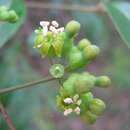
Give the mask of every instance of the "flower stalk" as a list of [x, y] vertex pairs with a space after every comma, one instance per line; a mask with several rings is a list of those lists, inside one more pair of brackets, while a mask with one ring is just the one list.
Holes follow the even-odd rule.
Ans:
[[50, 78], [43, 79], [29, 82], [21, 85], [16, 85], [18, 86], [11, 87], [0, 89], [0, 95], [5, 94], [11, 92], [12, 92], [26, 88], [33, 87], [35, 85], [48, 82], [51, 81], [56, 80], [56, 78], [54, 78], [50, 77]]

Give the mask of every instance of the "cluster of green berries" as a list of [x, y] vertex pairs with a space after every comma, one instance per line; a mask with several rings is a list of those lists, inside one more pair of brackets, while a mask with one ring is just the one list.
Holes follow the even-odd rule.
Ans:
[[0, 21], [6, 21], [12, 23], [16, 22], [18, 20], [18, 16], [14, 10], [8, 10], [8, 8], [4, 6], [0, 6]]
[[61, 87], [60, 88], [58, 96], [56, 98], [57, 106], [64, 114], [66, 116], [72, 113], [74, 113], [79, 116], [85, 121], [89, 124], [93, 124], [96, 121], [97, 117], [101, 115], [105, 109], [105, 104], [101, 99], [95, 98], [94, 97], [92, 93], [94, 86], [102, 88], [106, 88], [110, 85], [111, 81], [108, 76], [101, 76], [97, 77], [93, 75], [88, 72], [84, 72], [80, 73], [76, 72], [77, 70], [82, 68], [84, 67], [89, 63], [96, 58], [100, 51], [100, 50], [96, 45], [92, 45], [90, 41], [87, 39], [82, 39], [76, 46], [74, 43], [74, 39], [78, 33], [80, 29], [80, 24], [76, 21], [71, 21], [66, 25], [65, 30], [63, 26], [59, 28], [59, 25], [57, 21], [52, 21], [51, 23], [47, 21], [42, 21], [40, 22], [40, 26], [36, 31], [35, 29], [36, 35], [36, 37], [34, 47], [38, 49], [40, 53], [43, 58], [47, 56], [51, 59], [52, 58], [53, 60], [56, 56], [60, 59], [64, 58], [65, 64], [66, 65], [64, 65], [60, 63], [53, 64], [49, 70], [50, 73], [52, 77], [57, 78], [60, 82]]

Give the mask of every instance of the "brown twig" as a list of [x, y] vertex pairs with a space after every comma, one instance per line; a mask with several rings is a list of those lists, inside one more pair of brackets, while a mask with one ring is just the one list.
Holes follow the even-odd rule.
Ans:
[[32, 2], [26, 2], [26, 6], [30, 8], [34, 8], [45, 9], [50, 9], [65, 10], [78, 11], [82, 12], [91, 13], [104, 13], [105, 11], [102, 5], [103, 4], [99, 4], [101, 3], [92, 6], [88, 6], [76, 5], [60, 4], [57, 5], [57, 4], [46, 3], [42, 2], [34, 2], [30, 1]]
[[7, 113], [6, 112], [6, 111], [2, 104], [0, 102], [0, 111], [2, 114], [6, 122], [10, 129], [11, 130], [15, 130], [15, 129]]
[[11, 87], [0, 89], [0, 95], [4, 94], [18, 90], [20, 90], [26, 88], [33, 87], [35, 85], [47, 82], [55, 80], [58, 80], [56, 78], [50, 77], [49, 78], [43, 79], [38, 80], [29, 82], [24, 84]]

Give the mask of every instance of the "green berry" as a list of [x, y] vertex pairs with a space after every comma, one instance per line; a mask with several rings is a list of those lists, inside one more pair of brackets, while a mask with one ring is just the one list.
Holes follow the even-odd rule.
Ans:
[[92, 78], [91, 79], [91, 75], [90, 77], [89, 75], [85, 77], [84, 75], [80, 75], [77, 79], [74, 84], [75, 91], [80, 94], [85, 93], [90, 91], [94, 85], [94, 82]]
[[88, 60], [92, 60], [95, 59], [98, 54], [99, 54], [100, 50], [97, 46], [93, 45], [89, 45], [91, 46], [86, 46], [88, 47], [84, 48], [83, 53], [84, 57]]
[[95, 82], [95, 85], [100, 87], [104, 88], [108, 87], [111, 83], [111, 81], [109, 77], [105, 76], [101, 76], [97, 78]]
[[105, 103], [101, 100], [96, 98], [92, 100], [90, 104], [89, 108], [91, 112], [97, 115], [101, 115], [105, 109], [106, 107]]
[[97, 118], [97, 116], [96, 115], [89, 111], [87, 111], [82, 117], [83, 120], [87, 123], [91, 125], [95, 123]]
[[82, 39], [79, 43], [78, 45], [79, 49], [83, 50], [84, 48], [92, 44], [91, 43], [88, 39]]
[[79, 31], [80, 29], [80, 23], [79, 23], [76, 21], [73, 20], [69, 22], [66, 26], [65, 30], [70, 38], [74, 37]]
[[51, 66], [50, 70], [50, 74], [55, 78], [61, 78], [64, 74], [64, 66], [60, 64], [55, 64]]

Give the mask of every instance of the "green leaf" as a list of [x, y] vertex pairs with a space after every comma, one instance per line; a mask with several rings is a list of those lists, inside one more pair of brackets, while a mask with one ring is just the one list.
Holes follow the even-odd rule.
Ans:
[[[18, 1], [20, 0], [12, 0], [10, 7], [10, 9], [14, 9], [18, 15], [19, 17], [19, 18], [18, 22], [14, 24], [6, 23], [1, 23], [0, 26], [0, 47], [1, 47], [14, 35], [19, 28], [22, 23], [23, 23], [25, 16], [25, 10], [24, 1], [22, 0]], [[6, 5], [6, 2], [5, 3]]]
[[128, 46], [129, 48], [130, 46], [130, 3], [124, 2], [113, 2], [105, 4], [104, 5], [104, 6], [108, 14], [111, 18], [115, 26], [121, 37]]

